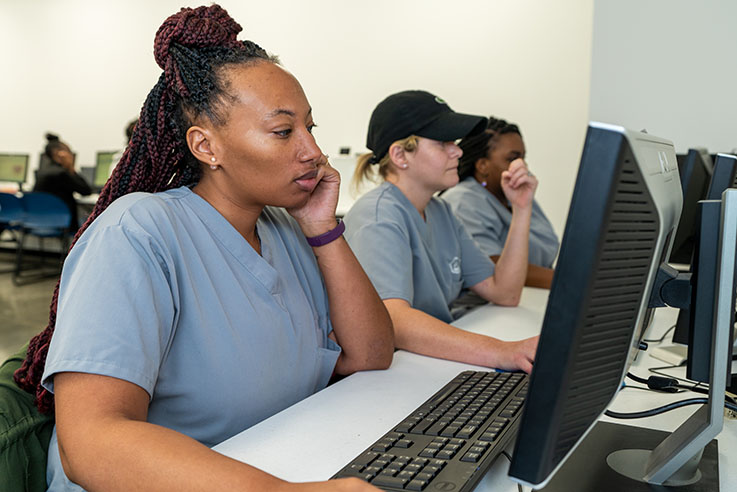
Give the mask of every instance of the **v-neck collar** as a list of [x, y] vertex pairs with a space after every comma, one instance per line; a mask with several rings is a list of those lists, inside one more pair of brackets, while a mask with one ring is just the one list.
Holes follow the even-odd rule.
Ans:
[[182, 196], [187, 204], [199, 218], [215, 239], [223, 245], [227, 251], [267, 289], [273, 294], [278, 292], [278, 274], [272, 265], [273, 259], [273, 253], [270, 245], [274, 243], [273, 232], [268, 226], [267, 221], [262, 220], [260, 215], [257, 221], [257, 226], [261, 243], [261, 255], [259, 255], [240, 233], [211, 204], [188, 188], [184, 187], [174, 191], [178, 193], [181, 189]]

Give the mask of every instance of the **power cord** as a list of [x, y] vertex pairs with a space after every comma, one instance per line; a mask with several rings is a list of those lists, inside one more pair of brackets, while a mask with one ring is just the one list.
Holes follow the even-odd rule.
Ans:
[[[657, 376], [650, 376], [647, 380], [638, 377], [628, 372], [627, 376], [636, 381], [647, 385], [649, 389], [671, 392], [678, 392], [678, 390], [692, 391], [703, 394], [708, 394], [708, 385], [704, 383], [690, 380], [669, 375], [659, 370], [675, 368], [680, 366], [671, 365], [654, 368], [648, 370]], [[725, 398], [728, 402], [737, 404], [737, 400], [726, 392]], [[663, 389], [663, 387], [668, 388], [675, 388], [675, 390], [671, 389]], [[680, 384], [682, 382], [687, 384]]]
[[668, 334], [676, 328], [676, 325], [674, 324], [664, 332], [664, 334], [658, 339], [644, 339], [641, 341], [648, 343], [662, 343], [665, 339]]
[[[605, 415], [612, 418], [623, 419], [632, 419], [649, 417], [661, 414], [685, 406], [697, 404], [704, 404], [708, 403], [708, 399], [704, 398], [693, 398], [691, 399], [683, 400], [652, 409], [639, 412], [624, 413], [616, 412], [608, 410], [604, 412]], [[737, 405], [725, 401], [725, 407], [733, 411], [737, 411]]]
[[[500, 453], [504, 456], [509, 460], [509, 461], [511, 465], [512, 459], [512, 457], [508, 454], [506, 450], [505, 450]], [[521, 484], [517, 483], [518, 492], [523, 492], [523, 490]]]

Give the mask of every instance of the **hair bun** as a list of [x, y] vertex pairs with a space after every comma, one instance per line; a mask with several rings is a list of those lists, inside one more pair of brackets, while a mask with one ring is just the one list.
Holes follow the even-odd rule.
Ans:
[[55, 142], [59, 141], [59, 137], [56, 135], [51, 133], [47, 133], [45, 136], [45, 137], [49, 143], [51, 142]]
[[243, 28], [230, 17], [226, 10], [214, 3], [211, 7], [203, 6], [194, 9], [184, 8], [167, 18], [157, 32], [154, 44], [154, 54], [156, 62], [162, 69], [166, 69], [171, 44], [175, 43], [185, 46], [196, 48], [212, 46], [234, 46], [237, 42], [237, 35]]

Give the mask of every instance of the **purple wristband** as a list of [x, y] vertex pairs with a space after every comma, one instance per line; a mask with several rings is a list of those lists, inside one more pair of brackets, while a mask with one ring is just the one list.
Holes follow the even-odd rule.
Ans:
[[317, 247], [325, 245], [333, 241], [343, 235], [345, 228], [345, 223], [340, 219], [336, 227], [329, 231], [320, 235], [312, 237], [306, 237], [308, 244], [313, 247]]

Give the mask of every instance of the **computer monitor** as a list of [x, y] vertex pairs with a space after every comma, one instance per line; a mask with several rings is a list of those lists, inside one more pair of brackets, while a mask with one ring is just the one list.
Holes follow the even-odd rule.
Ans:
[[79, 168], [79, 173], [91, 187], [95, 179], [95, 166], [83, 166]]
[[737, 187], [737, 156], [728, 154], [718, 153], [713, 160], [713, 170], [705, 198], [707, 200], [721, 200], [723, 191], [729, 188]]
[[0, 154], [0, 182], [9, 182], [21, 185], [26, 181], [27, 176], [29, 156], [26, 154]]
[[[514, 480], [536, 488], [558, 491], [567, 490], [652, 490], [650, 483], [665, 483], [681, 465], [695, 454], [692, 439], [685, 445], [676, 433], [658, 445], [664, 438], [659, 432], [596, 422], [616, 395], [636, 351], [657, 272], [668, 255], [680, 212], [682, 198], [672, 143], [657, 137], [599, 123], [590, 123], [551, 290], [509, 474]], [[734, 262], [737, 228], [736, 203], [727, 222], [734, 223], [731, 239], [720, 242], [720, 253], [725, 252], [720, 271], [728, 272], [720, 279], [730, 286], [718, 291], [734, 298]], [[723, 407], [726, 359], [721, 376], [711, 387], [720, 388]], [[724, 331], [727, 326], [721, 309], [719, 328]], [[708, 459], [716, 459], [710, 447]], [[717, 419], [712, 411], [707, 420]], [[639, 452], [627, 448], [644, 447]], [[722, 416], [722, 406], [715, 405]], [[721, 298], [720, 307], [728, 302]]]
[[705, 198], [712, 173], [712, 163], [711, 158], [706, 149], [700, 148], [689, 149], [687, 154], [677, 156], [683, 199], [683, 206], [670, 257], [669, 263], [689, 265], [693, 251], [695, 232], [696, 203]]
[[[689, 269], [692, 273], [691, 281], [693, 292], [689, 308], [680, 310], [676, 323], [673, 338], [674, 345], [659, 348], [661, 353], [665, 351], [684, 358], [687, 364], [687, 378], [696, 381], [709, 383], [710, 348], [711, 342], [710, 333], [705, 330], [695, 330], [691, 327], [708, 325], [712, 321], [713, 289], [709, 284], [715, 268], [720, 215], [722, 194], [726, 189], [735, 187], [735, 176], [737, 176], [737, 157], [726, 154], [718, 154], [714, 161], [714, 170], [707, 192], [706, 201], [698, 202], [698, 209], [696, 225], [698, 229], [697, 240], [695, 244], [694, 265]], [[705, 278], [708, 283], [702, 286]]]
[[94, 179], [91, 185], [94, 190], [98, 191], [102, 189], [110, 177], [111, 166], [116, 165], [115, 158], [118, 151], [101, 151], [96, 153], [96, 161]]

